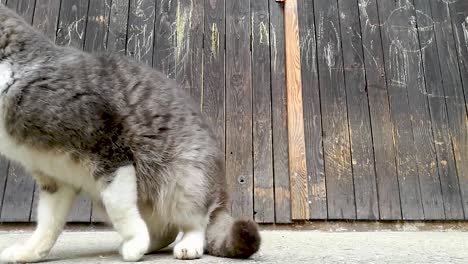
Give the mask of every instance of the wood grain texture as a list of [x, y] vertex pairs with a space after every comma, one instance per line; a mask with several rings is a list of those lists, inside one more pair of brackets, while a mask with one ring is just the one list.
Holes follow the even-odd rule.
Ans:
[[406, 77], [406, 88], [408, 95], [410, 115], [411, 119], [415, 148], [415, 154], [419, 178], [424, 216], [425, 220], [441, 220], [445, 218], [440, 180], [437, 167], [437, 160], [433, 137], [431, 121], [426, 93], [425, 77], [422, 73], [424, 72], [421, 56], [421, 51], [430, 45], [431, 39], [432, 21], [422, 10], [416, 10], [413, 1], [408, 1], [405, 5], [401, 6], [406, 9], [400, 12], [396, 11], [390, 19], [398, 17], [398, 19], [408, 19], [409, 23], [405, 29], [407, 31], [402, 34], [405, 38], [399, 39], [402, 51], [405, 57]]
[[283, 8], [281, 4], [269, 0], [270, 24], [270, 39], [271, 89], [272, 119], [273, 160], [274, 187], [275, 209], [275, 223], [291, 223], [291, 195], [290, 191], [288, 142], [286, 80], [285, 45], [285, 34]]
[[365, 2], [359, 1], [359, 12], [361, 27], [361, 38], [364, 55], [364, 60], [366, 75], [366, 81], [370, 112], [373, 144], [379, 204], [379, 211], [380, 219], [385, 220], [397, 220], [402, 218], [401, 213], [400, 198], [396, 166], [394, 142], [393, 125], [391, 120], [387, 87], [382, 43], [381, 38], [381, 30], [379, 18], [376, 0], [371, 0]]
[[[35, 182], [31, 176], [24, 170], [23, 166], [17, 163], [11, 162], [9, 166], [8, 174], [5, 187], [4, 198], [4, 203], [2, 209], [2, 214], [0, 218], [0, 221], [12, 221], [27, 222], [29, 221], [32, 208], [32, 201], [34, 194]], [[33, 23], [35, 0], [11, 0], [7, 2], [7, 6], [23, 17], [29, 24]], [[21, 202], [25, 202], [20, 206], [16, 206]]]
[[[463, 219], [464, 216], [455, 161], [453, 153], [453, 146], [450, 138], [449, 123], [449, 118], [445, 101], [444, 87], [438, 55], [436, 40], [422, 50], [422, 60], [424, 72], [425, 86], [427, 88], [423, 91], [423, 95], [427, 97], [431, 117], [435, 149], [437, 156], [437, 168], [439, 172], [440, 181], [443, 197], [439, 197], [439, 206], [444, 208], [445, 218], [450, 220]], [[432, 13], [430, 5], [427, 1], [415, 0], [415, 6], [418, 11], [426, 16], [419, 15], [420, 20], [424, 17], [432, 19]], [[433, 38], [435, 32], [431, 32]], [[437, 26], [430, 29], [437, 29]], [[420, 38], [425, 36], [420, 34]]]
[[10, 164], [9, 160], [2, 156], [0, 156], [0, 215], [2, 208], [4, 195], [6, 188], [6, 182], [8, 174], [8, 172]]
[[[387, 85], [392, 119], [394, 126], [394, 138], [396, 154], [396, 162], [399, 182], [402, 216], [403, 220], [420, 220], [424, 219], [424, 214], [422, 204], [417, 162], [412, 128], [411, 115], [411, 111], [408, 98], [406, 77], [408, 76], [405, 64], [408, 58], [405, 53], [401, 51], [399, 46], [402, 41], [408, 41], [408, 30], [399, 30], [399, 23], [403, 23], [407, 24], [408, 18], [403, 15], [395, 14], [398, 10], [403, 11], [398, 4], [392, 1], [378, 0], [377, 2], [379, 14], [379, 25], [386, 25], [381, 29], [381, 34], [385, 63], [385, 68], [387, 75]], [[390, 19], [393, 14], [397, 15]]]
[[365, 71], [365, 67], [361, 37], [362, 35], [357, 1], [342, 0], [338, 0], [338, 11], [340, 15], [340, 23], [342, 42], [343, 63], [345, 80], [350, 135], [352, 162], [352, 168], [354, 181], [356, 208], [356, 215], [357, 219], [363, 219], [374, 220], [379, 219], [378, 197], [377, 192], [371, 125]]
[[38, 29], [50, 39], [55, 42], [56, 37], [60, 7], [61, 0], [40, 0], [36, 2], [34, 13], [33, 26]]
[[23, 167], [16, 163], [10, 162], [4, 195], [2, 209], [0, 213], [0, 222], [29, 222], [31, 212], [34, 189], [34, 182], [31, 176], [27, 173]]
[[304, 102], [303, 106], [304, 116], [304, 129], [307, 164], [307, 172], [309, 180], [309, 203], [310, 219], [327, 219], [327, 195], [323, 153], [323, 143], [321, 114], [320, 95], [318, 79], [316, 31], [314, 9], [313, 1], [302, 0], [298, 0], [298, 12], [300, 43], [301, 61], [302, 87]]
[[207, 117], [220, 141], [221, 146], [224, 151], [225, 147], [225, 11], [225, 7], [224, 0], [217, 0], [213, 1], [205, 1], [205, 8], [204, 12], [205, 16], [204, 22], [205, 24], [204, 45], [203, 74], [204, 78], [203, 87], [202, 111]]
[[[60, 10], [58, 32], [57, 30], [56, 44], [64, 46], [71, 46], [79, 49], [83, 49], [85, 42], [85, 38], [89, 4], [89, 0], [67, 0], [62, 2]], [[79, 195], [69, 216], [68, 220], [74, 222], [89, 222], [91, 217], [91, 201], [87, 196]]]
[[127, 33], [127, 29], [129, 16], [129, 10], [130, 0], [112, 0], [108, 33], [107, 40], [107, 51], [110, 53], [120, 54], [122, 55], [126, 54]]
[[31, 24], [33, 19], [34, 13], [34, 9], [36, 4], [36, 0], [9, 0], [8, 2], [7, 0], [7, 5], [10, 9], [14, 10], [24, 18], [25, 18], [25, 20]]
[[111, 7], [111, 0], [90, 0], [89, 7], [85, 37], [84, 48], [85, 52], [96, 53], [104, 53], [107, 47], [107, 38], [108, 34], [109, 22]]
[[176, 49], [176, 27], [177, 1], [173, 0], [166, 0], [162, 1], [157, 1], [156, 7], [155, 32], [155, 40], [153, 52], [153, 68], [165, 73], [169, 78], [176, 79], [176, 67], [175, 63]]
[[238, 1], [226, 1], [226, 113], [226, 166], [228, 189], [231, 195], [231, 204], [230, 209], [233, 215], [245, 217], [249, 219], [253, 219], [253, 172], [252, 149], [252, 82], [251, 69], [250, 36], [251, 29], [250, 0], [240, 0]]
[[155, 23], [156, 1], [130, 0], [129, 15], [127, 43], [127, 56], [131, 57], [147, 65], [152, 66], [153, 62], [154, 31]]
[[292, 219], [296, 220], [309, 219], [309, 214], [308, 183], [304, 133], [303, 105], [301, 75], [301, 67], [299, 43], [298, 13], [296, 0], [285, 1], [284, 15], [286, 59], [286, 77], [288, 121], [289, 155], [290, 182], [291, 186], [291, 201]]
[[[465, 111], [465, 119], [463, 127], [463, 111], [461, 105], [452, 105], [449, 112], [458, 112], [455, 116], [455, 118], [451, 118], [450, 130], [454, 146], [456, 161], [464, 211], [466, 220], [468, 218], [468, 147], [462, 147], [468, 145], [468, 117]], [[450, 9], [450, 15], [453, 29], [452, 34], [454, 34], [456, 48], [458, 57], [459, 71], [461, 76], [465, 101], [466, 111], [468, 111], [468, 1], [457, 1], [448, 6]], [[453, 104], [462, 103], [460, 87], [453, 87], [449, 94], [446, 94], [447, 102]], [[446, 59], [449, 58], [453, 59], [453, 50]], [[448, 27], [447, 22], [444, 22], [441, 27]], [[456, 96], [449, 99], [448, 95]]]
[[348, 121], [347, 115], [346, 96], [344, 78], [339, 16], [336, 1], [319, 0], [315, 2], [315, 22], [317, 26], [317, 49], [320, 93], [322, 112], [322, 120], [324, 140], [324, 152], [327, 193], [328, 213], [328, 219], [356, 219], [356, 213], [355, 200], [352, 171]]
[[[44, 1], [36, 1], [33, 20], [33, 26], [39, 30], [48, 37], [51, 41], [55, 42], [58, 24], [59, 15], [60, 7], [61, 0], [48, 0]], [[37, 184], [35, 186], [33, 199], [32, 208], [29, 221], [33, 222], [37, 220], [37, 210], [39, 195], [40, 190]]]
[[203, 71], [203, 43], [204, 21], [204, 0], [177, 0], [176, 19], [175, 24], [176, 32], [176, 51], [175, 55], [176, 71], [176, 80], [182, 87], [189, 90], [196, 103], [202, 108]]
[[273, 172], [272, 145], [271, 92], [270, 29], [268, 6], [270, 0], [257, 0], [251, 1], [252, 59], [252, 90], [253, 110], [253, 153], [254, 187], [254, 212], [255, 220], [260, 223], [274, 223], [275, 216], [274, 209], [274, 195]]

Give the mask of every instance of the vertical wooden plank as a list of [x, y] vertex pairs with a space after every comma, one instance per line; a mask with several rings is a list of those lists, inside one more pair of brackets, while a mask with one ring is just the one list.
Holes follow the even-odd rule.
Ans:
[[153, 68], [154, 68], [164, 73], [169, 77], [175, 79], [176, 77], [176, 67], [175, 62], [176, 50], [175, 52], [176, 44], [176, 21], [177, 1], [171, 0], [163, 0], [157, 2], [156, 8], [155, 31], [155, 39], [153, 61]]
[[251, 2], [252, 58], [252, 84], [253, 116], [253, 152], [254, 186], [254, 214], [256, 222], [265, 223], [274, 223], [274, 197], [272, 147], [271, 105], [270, 54], [270, 39], [269, 4], [270, 0], [257, 0]]
[[344, 70], [349, 123], [353, 174], [354, 182], [357, 219], [361, 219], [372, 220], [379, 219], [379, 213], [375, 169], [371, 126], [368, 97], [366, 86], [365, 66], [364, 61], [361, 37], [362, 36], [357, 1], [342, 0], [338, 0], [338, 11], [340, 15], [340, 24], [342, 40]]
[[58, 20], [61, 0], [41, 0], [36, 2], [34, 14], [33, 26], [38, 29], [43, 33], [50, 39], [53, 41], [55, 41], [58, 23]]
[[33, 18], [34, 14], [34, 9], [36, 2], [36, 0], [10, 0], [7, 2], [7, 6], [13, 10], [14, 10], [19, 14], [24, 17], [27, 22], [32, 23]]
[[90, 0], [89, 5], [89, 9], [86, 28], [84, 47], [84, 51], [88, 52], [97, 53], [102, 53], [106, 51], [107, 45], [107, 39], [109, 23], [110, 12], [111, 6], [111, 0]]
[[303, 103], [302, 94], [300, 50], [299, 45], [298, 7], [296, 0], [285, 1], [284, 11], [286, 62], [286, 76], [287, 100], [288, 122], [289, 161], [291, 193], [291, 207], [293, 220], [301, 220], [309, 218], [308, 182], [304, 135]]
[[250, 0], [240, 0], [238, 1], [226, 1], [226, 167], [228, 186], [232, 198], [230, 208], [233, 215], [253, 219], [253, 198], [252, 135], [252, 91], [251, 68], [250, 45], [250, 34], [251, 30], [250, 25]]
[[[31, 214], [35, 183], [33, 179], [25, 170], [21, 165], [11, 162], [9, 166], [7, 179], [5, 185], [3, 204], [0, 219], [3, 222], [9, 222], [13, 221], [24, 222], [28, 222]], [[15, 11], [25, 19], [28, 23], [32, 23], [34, 14], [35, 0], [10, 0], [7, 4], [8, 7]]]
[[[449, 112], [454, 113], [453, 117], [449, 113], [450, 129], [454, 146], [456, 162], [460, 184], [460, 186], [463, 202], [463, 206], [465, 214], [465, 219], [468, 219], [468, 148], [463, 146], [468, 146], [468, 117], [465, 111], [465, 121], [463, 121], [463, 112], [461, 104], [462, 102], [461, 97], [463, 91], [465, 97], [465, 105], [468, 111], [468, 1], [458, 0], [460, 1], [450, 1], [451, 5], [449, 6], [454, 37], [458, 55], [458, 60], [463, 88], [462, 92], [458, 85], [453, 87], [446, 87], [451, 90], [446, 95], [447, 104], [451, 104]], [[453, 59], [453, 50], [450, 49], [451, 52], [445, 58], [446, 60], [450, 59], [451, 64]], [[441, 24], [441, 29], [448, 27], [447, 22]], [[451, 40], [448, 40], [449, 47], [450, 45]], [[443, 56], [447, 52], [438, 55]], [[448, 62], [447, 63], [443, 66], [447, 66]]]
[[343, 69], [340, 29], [337, 5], [337, 1], [317, 0], [315, 3], [315, 16], [317, 27], [317, 49], [320, 91], [322, 111], [322, 119], [324, 139], [324, 153], [328, 208], [328, 219], [356, 219], [356, 212], [350, 149], [348, 121], [347, 117], [346, 98]]
[[[85, 37], [87, 20], [89, 3], [89, 0], [67, 0], [62, 2], [60, 10], [58, 32], [57, 30], [56, 44], [64, 46], [71, 46], [79, 49], [83, 49], [85, 41]], [[88, 198], [83, 196], [79, 196], [68, 219], [74, 222], [89, 222], [91, 217], [91, 200]]]
[[147, 65], [152, 66], [153, 56], [154, 29], [156, 1], [131, 0], [130, 4], [128, 25], [127, 48], [127, 55]]
[[375, 0], [368, 1], [358, 1], [361, 27], [361, 37], [364, 55], [364, 59], [370, 114], [371, 116], [372, 134], [379, 204], [379, 211], [380, 219], [385, 220], [396, 220], [401, 219], [401, 213], [400, 198], [396, 166], [394, 142], [393, 128], [390, 113], [383, 53], [381, 37], [381, 26], [377, 8], [377, 4]]
[[322, 129], [320, 99], [320, 95], [318, 79], [317, 60], [316, 32], [314, 10], [314, 2], [306, 0], [298, 0], [298, 10], [300, 43], [302, 82], [302, 86], [304, 102], [303, 106], [304, 116], [304, 127], [306, 154], [307, 169], [309, 181], [309, 203], [310, 219], [327, 219], [327, 195], [325, 174], [324, 170], [323, 147]]
[[107, 45], [107, 51], [110, 53], [120, 54], [122, 55], [126, 54], [127, 32], [127, 28], [129, 12], [129, 8], [130, 0], [112, 0], [110, 16]]
[[204, 46], [203, 74], [204, 78], [203, 89], [202, 110], [212, 125], [216, 134], [219, 138], [222, 149], [224, 149], [225, 145], [225, 58], [225, 0], [214, 0], [212, 1], [205, 1], [205, 8], [204, 12], [205, 16], [204, 23], [205, 23]]
[[[94, 53], [102, 53], [106, 52], [108, 41], [108, 31], [110, 20], [111, 0], [90, 0], [89, 4], [87, 22], [85, 35], [84, 50], [85, 52]], [[95, 209], [94, 204], [92, 204], [91, 217], [91, 222], [100, 222], [103, 220]]]
[[2, 209], [3, 201], [5, 190], [9, 167], [10, 163], [5, 157], [1, 156], [0, 157], [0, 215]]
[[2, 209], [0, 213], [0, 222], [28, 222], [30, 218], [32, 203], [34, 186], [34, 182], [31, 176], [27, 173], [23, 167], [18, 164], [11, 162], [10, 165], [5, 190]]
[[[409, 104], [410, 117], [413, 134], [418, 174], [424, 215], [424, 219], [429, 220], [438, 220], [445, 219], [441, 189], [440, 180], [437, 167], [437, 160], [427, 99], [425, 95], [426, 91], [425, 81], [421, 56], [422, 50], [432, 43], [433, 38], [432, 21], [428, 15], [416, 9], [412, 1], [408, 0], [405, 2], [400, 3], [400, 8], [393, 12], [389, 19], [388, 34], [394, 37], [394, 42], [396, 47], [403, 56], [403, 68], [406, 73], [405, 79], [406, 88]], [[403, 22], [406, 18], [407, 22]]]
[[451, 20], [452, 24], [456, 48], [457, 46], [458, 59], [463, 86], [463, 89], [465, 98], [465, 102], [468, 103], [468, 2], [461, 0], [456, 1], [452, 0], [444, 1], [444, 2], [450, 12], [449, 16]]
[[[45, 1], [36, 1], [35, 9], [34, 11], [33, 26], [39, 30], [48, 37], [51, 41], [55, 42], [56, 34], [57, 30], [60, 7], [61, 0], [47, 0]], [[30, 216], [30, 221], [37, 221], [37, 207], [39, 198], [39, 194], [40, 190], [38, 185], [35, 185], [33, 200], [32, 210]]]
[[285, 34], [283, 10], [283, 5], [270, 1], [270, 27], [271, 85], [272, 123], [273, 155], [274, 191], [275, 201], [275, 223], [291, 223], [291, 210], [289, 168], [288, 138], [287, 115], [286, 75], [285, 48]]
[[[441, 201], [444, 208], [446, 219], [463, 219], [464, 217], [460, 194], [459, 184], [458, 180], [452, 143], [450, 139], [447, 109], [445, 102], [444, 86], [442, 77], [434, 31], [438, 29], [438, 25], [433, 27], [433, 18], [431, 10], [431, 5], [428, 1], [415, 0], [415, 6], [419, 15], [417, 15], [419, 30], [424, 29], [424, 24], [429, 29], [424, 32], [419, 33], [420, 40], [423, 42], [425, 38], [430, 37], [432, 43], [426, 46], [421, 50], [426, 90], [421, 92], [427, 98], [431, 117], [436, 154], [437, 154], [437, 165], [433, 167], [438, 168], [443, 198]], [[430, 19], [429, 23], [423, 21]], [[432, 33], [428, 37], [427, 33]]]
[[396, 156], [402, 212], [402, 216], [404, 220], [420, 220], [424, 218], [419, 181], [416, 153], [412, 128], [411, 115], [408, 117], [411, 112], [406, 89], [408, 72], [407, 73], [405, 63], [408, 63], [408, 56], [400, 48], [401, 43], [409, 40], [408, 34], [403, 34], [409, 31], [399, 30], [398, 24], [403, 22], [408, 24], [408, 18], [397, 16], [406, 8], [401, 6], [407, 0], [402, 0], [397, 3], [393, 1], [378, 0], [379, 24], [385, 24], [381, 33], [382, 43], [384, 52], [385, 66], [391, 114], [394, 126]]
[[202, 107], [203, 72], [203, 46], [204, 24], [204, 0], [177, 0], [176, 19], [176, 52], [175, 56], [176, 66], [176, 81], [184, 88], [189, 89], [193, 99]]

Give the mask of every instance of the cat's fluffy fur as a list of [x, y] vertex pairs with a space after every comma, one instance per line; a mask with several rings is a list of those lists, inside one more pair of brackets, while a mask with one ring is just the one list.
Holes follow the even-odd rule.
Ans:
[[155, 71], [123, 57], [87, 54], [74, 49], [56, 46], [33, 28], [14, 12], [0, 4], [0, 153], [8, 158], [21, 164], [30, 172], [41, 188], [38, 212], [38, 225], [32, 237], [25, 243], [12, 246], [2, 251], [0, 260], [11, 262], [32, 262], [45, 258], [62, 230], [76, 194], [81, 191], [89, 194], [97, 205], [101, 205], [110, 221], [123, 238], [120, 250], [124, 260], [133, 261], [140, 260], [144, 254], [163, 248], [173, 242], [180, 230], [184, 234], [174, 248], [174, 256], [179, 259], [192, 259], [201, 257], [204, 251], [215, 256], [247, 258], [259, 250], [260, 238], [257, 226], [251, 221], [233, 219], [226, 210], [228, 200], [224, 175], [224, 159], [218, 143], [198, 108], [183, 89], [178, 88], [175, 82]]

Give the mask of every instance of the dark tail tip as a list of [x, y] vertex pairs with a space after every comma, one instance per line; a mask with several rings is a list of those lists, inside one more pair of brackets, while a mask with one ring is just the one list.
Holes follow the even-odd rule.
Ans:
[[236, 258], [248, 258], [259, 250], [261, 242], [261, 238], [259, 232], [257, 224], [255, 222], [248, 220], [236, 220], [232, 227], [232, 246], [235, 251], [232, 255]]

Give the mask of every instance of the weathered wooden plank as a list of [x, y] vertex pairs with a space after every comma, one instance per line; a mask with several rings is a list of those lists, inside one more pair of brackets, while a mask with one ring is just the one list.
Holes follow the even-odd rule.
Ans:
[[302, 87], [304, 102], [303, 106], [304, 116], [304, 130], [306, 151], [307, 169], [309, 181], [309, 203], [310, 219], [327, 219], [327, 200], [326, 182], [324, 170], [322, 127], [320, 101], [320, 95], [318, 79], [316, 47], [315, 20], [313, 1], [302, 0], [298, 0], [298, 12], [301, 59]]
[[401, 219], [401, 212], [399, 188], [396, 168], [393, 127], [390, 115], [389, 102], [387, 87], [381, 36], [381, 30], [376, 0], [359, 1], [359, 13], [361, 25], [361, 38], [364, 55], [364, 60], [366, 75], [366, 81], [370, 112], [376, 174], [379, 204], [379, 211], [380, 219], [385, 220], [396, 220]]
[[175, 55], [176, 69], [176, 81], [184, 88], [189, 89], [193, 99], [202, 107], [203, 72], [203, 44], [204, 22], [204, 0], [177, 0], [176, 19], [176, 51]]
[[[61, 0], [49, 0], [45, 1], [36, 1], [35, 9], [34, 11], [33, 26], [39, 30], [48, 37], [51, 41], [55, 42], [59, 16], [60, 6]], [[30, 216], [30, 221], [37, 221], [37, 210], [39, 195], [40, 190], [37, 184], [35, 186], [33, 200], [32, 210]]]
[[408, 41], [408, 30], [399, 30], [399, 23], [406, 23], [402, 26], [405, 27], [409, 20], [405, 15], [399, 12], [406, 10], [399, 5], [404, 3], [395, 3], [394, 1], [378, 0], [379, 24], [384, 25], [381, 35], [385, 62], [385, 68], [387, 75], [387, 85], [392, 119], [394, 124], [394, 128], [397, 170], [398, 174], [402, 214], [403, 220], [420, 220], [424, 218], [418, 174], [418, 169], [416, 159], [413, 133], [412, 128], [411, 116], [408, 118], [411, 112], [409, 104], [407, 90], [406, 92], [408, 74], [406, 64], [408, 61], [408, 53], [403, 52], [400, 48], [402, 41]]
[[156, 6], [155, 35], [155, 42], [153, 52], [153, 68], [154, 68], [164, 73], [169, 77], [175, 79], [176, 77], [176, 67], [175, 63], [176, 53], [176, 27], [177, 1], [171, 0], [166, 0], [162, 1], [158, 1]]
[[[457, 48], [459, 65], [460, 69], [460, 73], [462, 78], [465, 101], [468, 108], [468, 2], [461, 0], [447, 0], [443, 2], [446, 4], [446, 8], [449, 8], [450, 16], [452, 24], [454, 37], [455, 39], [455, 44]], [[439, 5], [442, 3], [438, 3]]]
[[106, 50], [107, 46], [107, 40], [109, 24], [109, 20], [111, 7], [111, 0], [90, 0], [87, 21], [85, 37], [84, 48], [86, 52], [98, 53], [102, 53]]
[[254, 186], [254, 214], [256, 222], [265, 223], [274, 223], [275, 216], [274, 209], [273, 161], [272, 156], [271, 104], [270, 45], [270, 26], [268, 9], [270, 0], [257, 0], [251, 1], [252, 59], [252, 90], [253, 110], [253, 152]]
[[365, 67], [361, 37], [361, 29], [359, 15], [358, 5], [357, 1], [342, 0], [338, 0], [338, 5], [340, 17], [340, 26], [341, 30], [343, 61], [350, 133], [353, 178], [354, 182], [357, 219], [363, 219], [372, 220], [379, 219], [378, 197], [377, 192], [374, 157], [372, 139], [371, 124], [365, 72]]
[[273, 158], [274, 187], [275, 203], [275, 223], [291, 223], [291, 210], [289, 168], [288, 162], [289, 158], [288, 147], [288, 138], [287, 117], [286, 90], [285, 45], [283, 5], [270, 1], [270, 38], [271, 88], [272, 120]]
[[[12, 162], [9, 166], [8, 174], [5, 187], [4, 198], [4, 203], [2, 209], [2, 213], [0, 220], [5, 222], [14, 221], [25, 222], [29, 221], [31, 212], [33, 195], [34, 193], [35, 183], [33, 179], [24, 169], [21, 165]], [[35, 0], [11, 0], [7, 2], [7, 6], [22, 16], [28, 23], [32, 23], [34, 14]], [[20, 202], [24, 202], [25, 203], [18, 207], [15, 206]]]
[[147, 65], [152, 66], [153, 62], [153, 49], [154, 33], [155, 21], [156, 1], [131, 0], [129, 10], [127, 45], [127, 55]]
[[205, 17], [204, 21], [205, 25], [204, 44], [203, 77], [204, 75], [203, 89], [202, 110], [208, 118], [213, 127], [223, 150], [225, 147], [225, 62], [225, 10], [224, 0], [215, 0], [213, 1], [205, 1], [205, 9], [204, 11]]
[[31, 176], [27, 173], [23, 167], [11, 161], [10, 164], [5, 189], [2, 209], [0, 213], [0, 222], [28, 222], [30, 218], [34, 188], [34, 182]]
[[[465, 218], [468, 219], [468, 147], [468, 122], [467, 109], [466, 92], [464, 95], [463, 85], [467, 85], [467, 57], [468, 52], [466, 46], [468, 33], [468, 22], [465, 20], [468, 14], [466, 1], [451, 1], [447, 3], [439, 3], [434, 1], [430, 1], [433, 20], [435, 21], [434, 28], [442, 74], [442, 79], [449, 118], [449, 129], [453, 146], [461, 193], [463, 206], [465, 214]], [[448, 3], [452, 3], [449, 7]]]
[[284, 13], [286, 61], [286, 77], [287, 99], [288, 123], [289, 162], [291, 193], [291, 208], [293, 220], [301, 220], [309, 218], [308, 180], [305, 148], [304, 129], [303, 108], [300, 52], [299, 43], [299, 33], [297, 1], [293, 0], [285, 3]]
[[10, 164], [9, 160], [2, 156], [0, 156], [0, 213], [2, 209], [4, 195], [5, 191], [7, 177]]
[[89, 0], [72, 0], [70, 1], [62, 1], [60, 11], [59, 24], [57, 32], [56, 43], [63, 46], [71, 46], [77, 48], [82, 49], [84, 45], [84, 37], [86, 25], [87, 16]]
[[[425, 79], [423, 73], [424, 69], [422, 64], [421, 53], [432, 41], [432, 20], [425, 13], [420, 10], [416, 10], [412, 0], [409, 0], [405, 3], [401, 3], [400, 9], [396, 10], [389, 18], [390, 22], [389, 33], [391, 35], [397, 32], [399, 36], [396, 37], [397, 47], [404, 57], [404, 68], [406, 71], [406, 88], [408, 95], [410, 119], [413, 133], [418, 174], [424, 215], [424, 219], [429, 220], [440, 220], [445, 218], [440, 180], [437, 167], [437, 161], [431, 121], [426, 93]], [[406, 19], [408, 22], [401, 23]]]
[[61, 0], [40, 0], [36, 2], [34, 13], [33, 26], [37, 28], [49, 38], [53, 41], [55, 41], [57, 30], [60, 7]]
[[317, 51], [321, 104], [322, 108], [323, 142], [324, 148], [325, 168], [327, 192], [328, 210], [328, 219], [356, 219], [356, 213], [355, 200], [351, 162], [351, 158], [347, 115], [345, 85], [344, 81], [340, 29], [337, 5], [337, 1], [317, 0], [315, 3], [315, 17], [317, 28]]
[[[57, 30], [56, 44], [64, 46], [71, 46], [79, 49], [83, 49], [85, 42], [86, 27], [87, 21], [89, 0], [68, 0], [62, 2], [60, 10], [58, 32]], [[69, 216], [68, 220], [74, 222], [89, 222], [91, 215], [91, 200], [88, 198], [80, 195], [77, 199], [73, 208]]]
[[[465, 126], [463, 126], [463, 118], [463, 111], [461, 105], [451, 105], [451, 112], [458, 112], [453, 118], [449, 117], [452, 122], [450, 129], [455, 150], [456, 163], [460, 182], [460, 186], [463, 202], [463, 206], [465, 214], [465, 219], [468, 219], [468, 148], [463, 146], [468, 146], [468, 118], [465, 111]], [[451, 1], [450, 10], [452, 26], [452, 34], [454, 34], [458, 56], [458, 60], [465, 99], [465, 105], [468, 111], [468, 1], [459, 0], [455, 2]], [[460, 87], [452, 87], [453, 90], [446, 94], [448, 104], [453, 104], [462, 103]], [[453, 51], [451, 48], [449, 53], [446, 59], [453, 59]], [[447, 22], [444, 22], [439, 28], [448, 27]], [[449, 99], [449, 95], [456, 96]]]
[[[464, 215], [461, 201], [460, 192], [452, 144], [449, 132], [447, 108], [445, 104], [443, 81], [438, 55], [437, 45], [434, 39], [434, 31], [437, 27], [433, 27], [432, 16], [430, 5], [427, 1], [415, 0], [415, 6], [418, 11], [418, 19], [419, 37], [422, 43], [424, 43], [430, 40], [430, 44], [425, 45], [422, 50], [422, 60], [424, 72], [425, 85], [426, 89], [420, 92], [423, 96], [427, 97], [431, 117], [433, 134], [437, 159], [437, 165], [433, 166], [438, 168], [443, 197], [434, 197], [441, 200], [439, 206], [444, 208], [446, 219], [463, 219]], [[428, 218], [426, 212], [426, 207], [425, 210], [426, 219]], [[426, 29], [426, 31], [421, 30]]]
[[36, 4], [36, 0], [10, 0], [7, 2], [7, 6], [13, 10], [14, 10], [19, 14], [24, 17], [27, 22], [32, 23], [33, 18], [34, 14], [34, 8]]
[[107, 39], [107, 51], [110, 53], [120, 54], [122, 55], [126, 54], [127, 30], [129, 11], [130, 0], [112, 0], [110, 16], [109, 27]]
[[250, 43], [251, 22], [250, 17], [250, 0], [241, 0], [239, 1], [226, 1], [226, 113], [226, 167], [228, 187], [231, 194], [231, 204], [230, 208], [233, 215], [246, 217], [252, 220], [253, 216], [253, 174], [252, 147], [252, 87]]

